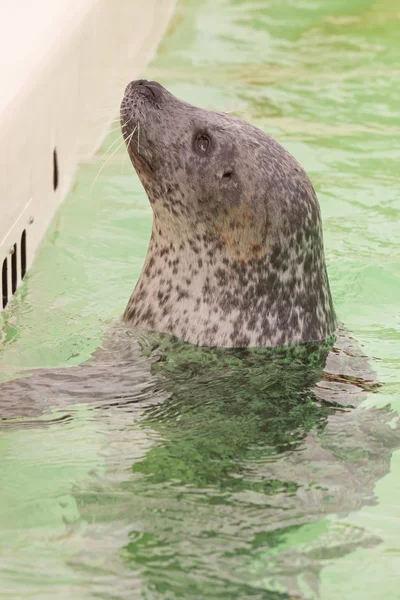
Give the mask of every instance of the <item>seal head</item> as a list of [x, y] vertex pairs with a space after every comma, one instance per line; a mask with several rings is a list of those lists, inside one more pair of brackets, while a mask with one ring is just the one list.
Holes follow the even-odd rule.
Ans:
[[254, 126], [236, 117], [223, 113], [207, 111], [179, 100], [157, 82], [140, 80], [128, 84], [121, 106], [121, 125], [130, 158], [148, 196], [154, 215], [152, 233], [144, 268], [124, 313], [124, 320], [140, 328], [171, 334], [185, 341], [204, 346], [245, 347], [272, 347], [324, 340], [335, 332], [336, 322], [326, 271], [319, 204], [310, 180], [298, 162], [276, 141]]

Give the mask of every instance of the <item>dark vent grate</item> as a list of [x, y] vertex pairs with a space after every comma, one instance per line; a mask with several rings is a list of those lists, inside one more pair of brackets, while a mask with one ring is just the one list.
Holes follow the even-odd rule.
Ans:
[[[25, 278], [27, 267], [27, 233], [25, 229], [21, 235], [20, 246], [16, 242], [10, 249], [9, 254], [10, 256], [5, 258], [2, 264], [1, 279], [1, 286], [2, 304], [0, 304], [0, 310], [7, 307], [11, 298], [17, 291], [19, 281], [21, 281]], [[8, 271], [11, 266], [11, 289], [9, 289], [9, 275]]]

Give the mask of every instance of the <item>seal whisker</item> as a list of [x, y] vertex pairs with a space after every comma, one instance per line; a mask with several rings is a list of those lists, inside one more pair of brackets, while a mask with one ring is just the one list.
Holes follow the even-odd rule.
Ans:
[[114, 115], [116, 114], [115, 109], [115, 107], [114, 107], [110, 105], [110, 106], [106, 108], [100, 109], [97, 111], [96, 112], [96, 118], [98, 118], [106, 115], [111, 113]]
[[108, 132], [110, 134], [118, 130], [122, 130], [122, 134], [115, 140], [112, 143], [103, 154], [103, 159], [115, 145], [118, 142], [123, 138], [123, 134], [128, 124], [128, 121], [116, 128]]
[[[128, 111], [128, 106], [121, 111], [119, 117], [115, 116], [116, 113], [114, 104], [110, 104], [109, 106], [104, 108], [97, 111], [95, 118], [96, 121], [102, 121], [107, 120], [107, 123], [111, 124], [116, 123], [121, 121], [121, 116], [127, 115]], [[109, 117], [115, 117], [116, 117], [109, 120]]]
[[121, 128], [121, 125], [119, 125], [119, 126], [112, 129], [107, 132], [107, 135], [112, 135], [110, 134], [117, 132], [115, 131], [120, 131], [122, 129], [122, 132], [126, 126], [124, 124]]
[[[98, 132], [105, 132], [106, 137], [107, 136], [120, 129], [121, 127], [121, 119], [115, 119], [111, 121], [107, 119], [102, 119], [102, 122], [97, 123], [95, 128], [97, 133]], [[118, 126], [114, 128], [110, 129], [108, 128], [118, 124]]]
[[135, 126], [135, 127], [128, 138], [127, 137], [126, 144], [128, 147], [129, 145], [130, 144], [134, 134], [135, 134], [136, 130], [137, 130], [137, 126]]
[[116, 109], [118, 109], [118, 105], [116, 105], [114, 101], [108, 101], [103, 104], [102, 107], [97, 110], [97, 114], [110, 112], [112, 111], [115, 115], [116, 113]]
[[105, 158], [109, 153], [113, 147], [123, 139], [123, 134], [122, 134], [118, 136], [116, 140], [114, 140], [104, 153], [102, 158]]
[[125, 123], [121, 125], [121, 123], [119, 120], [119, 124], [118, 126], [113, 128], [113, 129], [108, 130], [107, 135], [109, 135], [117, 131], [122, 131], [122, 133], [127, 126], [128, 124], [128, 122]]
[[[121, 174], [123, 177], [125, 166], [127, 161], [128, 153], [124, 153], [124, 157], [122, 162], [121, 165]], [[128, 139], [127, 140], [127, 146], [129, 146], [129, 144], [135, 132], [136, 128], [135, 128]]]
[[[123, 145], [125, 141], [123, 138], [122, 141], [107, 159], [103, 164], [99, 170], [93, 182], [89, 191], [89, 193], [91, 193], [97, 181], [97, 180], [105, 167], [110, 160], [115, 154]], [[128, 146], [136, 130], [136, 127], [130, 135], [127, 142]]]

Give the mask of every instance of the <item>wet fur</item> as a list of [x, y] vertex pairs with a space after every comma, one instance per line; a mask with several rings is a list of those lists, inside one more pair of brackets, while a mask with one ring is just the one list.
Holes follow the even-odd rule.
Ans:
[[[127, 87], [121, 107], [121, 122], [130, 157], [148, 196], [154, 213], [152, 233], [146, 260], [140, 279], [125, 310], [124, 319], [133, 326], [174, 335], [180, 339], [203, 346], [246, 347], [273, 347], [323, 340], [336, 331], [336, 321], [326, 271], [319, 204], [310, 180], [298, 162], [278, 143], [256, 127], [231, 115], [203, 110], [179, 100], [156, 82], [134, 82]], [[210, 141], [208, 151], [202, 153], [196, 145], [197, 136], [206, 136]]]

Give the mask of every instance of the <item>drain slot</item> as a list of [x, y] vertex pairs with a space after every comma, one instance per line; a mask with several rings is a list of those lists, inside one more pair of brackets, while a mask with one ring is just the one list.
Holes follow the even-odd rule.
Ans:
[[2, 269], [2, 305], [3, 309], [5, 309], [8, 303], [8, 262], [6, 257], [3, 262]]
[[59, 174], [58, 161], [57, 150], [58, 149], [54, 148], [53, 155], [53, 187], [54, 191], [56, 191], [58, 187], [59, 183]]
[[26, 274], [27, 255], [27, 251], [26, 236], [27, 238], [26, 230], [24, 230], [21, 236], [21, 254], [20, 258], [21, 262], [21, 279], [23, 280]]
[[15, 294], [18, 284], [17, 262], [17, 244], [14, 244], [13, 249], [13, 251], [11, 261], [11, 276], [12, 290], [12, 294]]
[[[17, 242], [9, 249], [9, 257], [7, 257], [3, 260], [1, 272], [1, 298], [0, 310], [7, 307], [11, 298], [16, 292], [18, 288], [18, 283], [24, 279], [27, 269], [27, 234], [26, 230], [23, 230], [20, 241], [20, 247]], [[11, 289], [9, 289], [9, 275], [8, 271], [11, 266]]]

